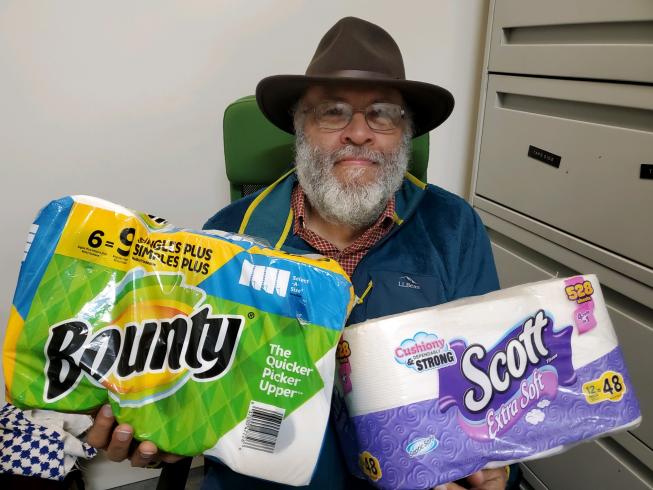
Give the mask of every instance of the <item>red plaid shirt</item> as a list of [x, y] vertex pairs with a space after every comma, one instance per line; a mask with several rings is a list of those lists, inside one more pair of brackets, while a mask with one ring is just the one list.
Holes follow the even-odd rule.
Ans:
[[338, 262], [350, 277], [357, 265], [365, 255], [391, 228], [394, 222], [395, 204], [394, 195], [389, 201], [384, 212], [379, 217], [375, 223], [350, 245], [341, 251], [334, 245], [303, 225], [306, 213], [305, 200], [306, 196], [300, 186], [296, 184], [291, 196], [291, 204], [294, 216], [293, 233], [301, 238], [323, 255]]

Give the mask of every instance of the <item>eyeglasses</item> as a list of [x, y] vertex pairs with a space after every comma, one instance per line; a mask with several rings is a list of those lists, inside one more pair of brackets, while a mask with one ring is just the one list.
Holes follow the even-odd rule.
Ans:
[[329, 101], [325, 101], [311, 108], [306, 109], [306, 112], [313, 112], [317, 124], [319, 128], [329, 130], [341, 130], [348, 126], [352, 119], [354, 114], [359, 112], [364, 114], [367, 123], [370, 129], [376, 132], [385, 132], [393, 130], [399, 126], [405, 115], [405, 111], [401, 106], [391, 103], [374, 103], [365, 108], [357, 109], [345, 102]]

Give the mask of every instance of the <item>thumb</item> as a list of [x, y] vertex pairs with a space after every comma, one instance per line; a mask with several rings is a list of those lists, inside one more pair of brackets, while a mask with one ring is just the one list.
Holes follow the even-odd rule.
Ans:
[[464, 490], [464, 488], [456, 484], [457, 483], [450, 482], [450, 483], [438, 485], [432, 490]]
[[478, 471], [466, 477], [465, 480], [473, 487], [477, 487], [482, 485], [486, 480], [484, 473], [482, 471]]

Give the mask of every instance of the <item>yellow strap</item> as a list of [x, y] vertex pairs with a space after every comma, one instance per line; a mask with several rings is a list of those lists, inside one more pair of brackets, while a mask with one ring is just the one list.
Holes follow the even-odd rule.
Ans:
[[240, 234], [244, 234], [248, 223], [250, 218], [252, 214], [255, 209], [266, 196], [284, 179], [293, 172], [295, 171], [295, 168], [292, 168], [269, 186], [255, 198], [246, 211], [240, 226], [238, 233]]
[[[423, 190], [426, 188], [427, 184], [423, 182], [409, 172], [406, 171], [404, 175], [406, 179], [416, 186]], [[399, 226], [403, 224], [404, 220], [395, 212], [393, 215], [393, 221]]]
[[425, 189], [427, 185], [426, 183], [420, 180], [409, 172], [405, 172], [405, 177], [411, 182], [418, 187], [422, 189]]
[[373, 286], [373, 282], [374, 281], [370, 280], [367, 287], [364, 291], [362, 295], [359, 297], [357, 299], [356, 303], [358, 304], [362, 304], [365, 298], [371, 290]]
[[291, 207], [281, 236], [278, 241], [274, 246], [275, 250], [279, 250], [282, 246], [285, 241], [293, 223], [293, 215], [294, 217], [293, 211]]

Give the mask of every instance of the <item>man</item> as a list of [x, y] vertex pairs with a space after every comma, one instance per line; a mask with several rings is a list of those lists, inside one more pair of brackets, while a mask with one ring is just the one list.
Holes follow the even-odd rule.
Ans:
[[[288, 174], [262, 192], [237, 201], [210, 218], [205, 227], [233, 231], [261, 237], [292, 253], [321, 253], [338, 261], [350, 276], [359, 300], [351, 314], [348, 323], [433, 305], [472, 295], [483, 294], [499, 287], [488, 238], [477, 215], [464, 200], [437, 187], [427, 186], [406, 172], [412, 137], [426, 133], [443, 122], [453, 110], [453, 98], [448, 91], [431, 84], [406, 80], [401, 53], [391, 36], [378, 26], [356, 18], [344, 18], [333, 26], [321, 41], [305, 76], [284, 75], [265, 78], [257, 87], [257, 102], [268, 119], [282, 129], [296, 134], [296, 171]], [[368, 484], [347, 475], [330, 426], [311, 488], [367, 488]], [[124, 424], [113, 430], [113, 417], [102, 409], [88, 438], [95, 447], [105, 447], [111, 460], [127, 458], [132, 429]], [[217, 462], [208, 461], [204, 488], [282, 488], [283, 486], [238, 475]], [[503, 468], [481, 471], [468, 478], [466, 485], [488, 490], [504, 489], [508, 472]], [[174, 461], [173, 455], [158, 456], [155, 445], [143, 441], [132, 455], [132, 463], [138, 467], [159, 459]], [[402, 288], [398, 282], [408, 275], [416, 287]], [[445, 487], [450, 490], [464, 488], [453, 482]]]

